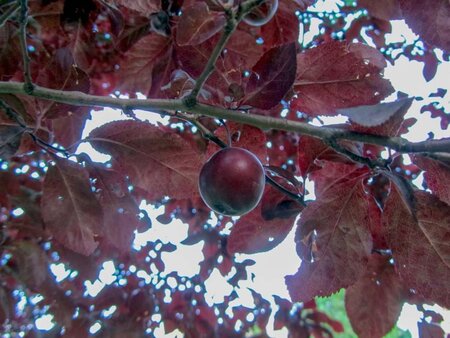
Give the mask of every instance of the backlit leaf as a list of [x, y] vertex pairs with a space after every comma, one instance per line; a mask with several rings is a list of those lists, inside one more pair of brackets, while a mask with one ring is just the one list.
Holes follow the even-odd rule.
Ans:
[[97, 150], [111, 154], [115, 162], [120, 166], [116, 169], [129, 176], [131, 183], [144, 190], [151, 199], [160, 199], [166, 196], [179, 199], [195, 196], [198, 192], [198, 177], [202, 163], [202, 157], [196, 149], [174, 132], [168, 132], [144, 122], [128, 121], [115, 121], [102, 126], [94, 130], [89, 136], [89, 141]]
[[401, 312], [406, 293], [402, 284], [401, 279], [397, 276], [393, 265], [389, 263], [389, 257], [384, 257], [374, 253], [369, 259], [367, 269], [363, 276], [353, 285], [346, 290], [345, 297], [346, 310], [354, 331], [361, 337], [376, 338], [384, 337], [392, 328], [396, 323]]
[[[227, 122], [227, 126], [232, 146], [237, 147], [244, 148], [251, 152], [264, 164], [267, 162], [266, 136], [262, 130], [252, 126], [239, 124], [234, 122]], [[228, 143], [228, 135], [225, 127], [221, 126], [213, 133], [224, 142]], [[217, 145], [210, 141], [207, 152], [209, 157], [211, 155], [220, 149]]]
[[43, 219], [46, 226], [54, 237], [65, 246], [72, 250], [85, 255], [89, 255], [96, 249], [95, 235], [100, 233], [102, 229], [102, 215], [101, 208], [95, 197], [90, 186], [88, 173], [83, 167], [71, 161], [63, 159], [55, 159], [55, 165], [50, 166], [44, 180], [43, 187], [43, 194], [41, 202], [42, 214]]
[[401, 19], [401, 13], [400, 6], [397, 0], [380, 0], [376, 1], [366, 0], [358, 0], [358, 5], [367, 9], [370, 15], [377, 18], [388, 21], [392, 19]]
[[296, 274], [286, 277], [286, 282], [291, 298], [295, 301], [308, 301], [317, 295], [326, 296], [335, 292], [356, 282], [363, 273], [372, 248], [372, 240], [367, 225], [369, 202], [365, 194], [362, 182], [367, 174], [366, 170], [357, 169], [353, 166], [353, 170], [347, 170], [348, 165], [332, 163], [328, 163], [321, 171], [328, 171], [330, 166], [348, 173], [327, 184], [316, 201], [309, 203], [300, 216], [296, 236], [297, 251], [302, 261], [300, 268]]
[[364, 105], [369, 105], [377, 103], [391, 93], [393, 89], [389, 81], [381, 77], [380, 73], [386, 65], [383, 55], [375, 49], [366, 45], [341, 41], [322, 43], [317, 47], [305, 51], [297, 55], [297, 73], [294, 88], [299, 97], [290, 104], [298, 110], [312, 116], [321, 115], [336, 115], [336, 109]]
[[416, 212], [414, 216], [410, 214], [409, 209], [403, 201], [397, 188], [393, 185], [384, 210], [383, 221], [388, 233], [387, 238], [392, 251], [397, 271], [402, 278], [406, 287], [424, 297], [429, 301], [436, 302], [442, 306], [450, 307], [450, 287], [448, 283], [450, 276], [450, 206], [441, 201], [434, 196], [423, 191], [417, 191], [414, 196], [416, 201], [415, 208]]
[[128, 191], [128, 187], [123, 177], [117, 172], [113, 170], [104, 168], [98, 165], [91, 164], [92, 168], [91, 172], [94, 179], [95, 177], [95, 184], [104, 215], [104, 234], [109, 244], [123, 252], [127, 252], [131, 249], [131, 245], [134, 238], [134, 231], [142, 225], [139, 219], [139, 215], [140, 211], [137, 203]]
[[174, 67], [172, 60], [172, 40], [166, 37], [156, 34], [150, 34], [142, 38], [137, 42], [125, 53], [124, 58], [121, 64], [119, 76], [122, 78], [120, 90], [133, 94], [139, 92], [149, 96], [154, 96], [161, 92], [162, 86], [170, 82], [170, 77]]
[[448, 163], [430, 158], [418, 155], [413, 156], [414, 163], [416, 163], [421, 169], [425, 170], [424, 176], [426, 183], [428, 187], [440, 200], [445, 202], [450, 206], [450, 163]]
[[446, 0], [426, 0], [418, 2], [414, 0], [399, 0], [403, 16], [406, 22], [416, 34], [418, 34], [427, 42], [440, 48], [448, 50], [450, 49], [450, 22], [448, 19], [450, 16], [450, 3]]

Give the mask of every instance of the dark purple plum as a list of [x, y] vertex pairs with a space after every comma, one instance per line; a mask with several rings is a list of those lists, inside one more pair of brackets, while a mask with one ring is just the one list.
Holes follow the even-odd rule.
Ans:
[[265, 183], [265, 174], [263, 166], [256, 156], [243, 148], [229, 147], [216, 152], [204, 165], [200, 173], [199, 180], [199, 190], [202, 198], [209, 208], [221, 214], [229, 216], [239, 216], [247, 213], [254, 209], [259, 202], [263, 194]]

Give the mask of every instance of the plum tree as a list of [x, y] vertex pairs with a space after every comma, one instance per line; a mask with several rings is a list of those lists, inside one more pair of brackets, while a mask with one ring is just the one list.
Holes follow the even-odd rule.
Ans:
[[264, 190], [265, 180], [265, 176], [264, 169], [257, 157], [247, 150], [241, 148], [229, 147], [216, 152], [204, 165], [201, 170], [199, 178], [199, 190], [202, 198], [207, 205], [213, 210], [219, 213], [230, 216], [239, 216], [245, 214], [254, 209], [261, 199]]

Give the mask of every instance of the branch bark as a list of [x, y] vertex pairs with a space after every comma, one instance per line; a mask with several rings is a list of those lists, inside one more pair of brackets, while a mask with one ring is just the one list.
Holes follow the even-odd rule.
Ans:
[[56, 90], [35, 85], [32, 92], [27, 92], [24, 87], [25, 83], [19, 82], [0, 82], [0, 93], [7, 94], [18, 94], [27, 95], [42, 99], [79, 106], [91, 106], [116, 108], [124, 110], [137, 109], [160, 114], [171, 115], [164, 111], [184, 111], [220, 119], [224, 119], [254, 126], [264, 130], [276, 129], [298, 133], [326, 140], [332, 139], [337, 140], [344, 139], [382, 146], [404, 153], [450, 153], [450, 139], [429, 140], [420, 142], [411, 142], [401, 137], [387, 137], [354, 132], [339, 128], [325, 126], [321, 127], [315, 126], [302, 122], [287, 120], [282, 118], [270, 117], [198, 103], [193, 107], [188, 107], [182, 99], [149, 99], [145, 100], [137, 99], [125, 99], [91, 95], [80, 92]]
[[30, 60], [28, 52], [28, 48], [26, 39], [27, 37], [26, 32], [26, 28], [28, 21], [28, 0], [20, 0], [20, 43], [22, 52], [23, 68], [24, 82], [25, 80], [24, 87], [25, 91], [28, 93], [32, 92], [34, 86], [32, 82], [30, 67]]

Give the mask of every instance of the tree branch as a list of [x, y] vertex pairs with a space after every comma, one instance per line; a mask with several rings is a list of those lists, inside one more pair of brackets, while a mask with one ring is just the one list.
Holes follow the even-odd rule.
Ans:
[[20, 7], [20, 4], [16, 3], [15, 3], [5, 11], [0, 17], [0, 28], [4, 26], [4, 25], [17, 11]]
[[324, 140], [327, 144], [337, 152], [345, 156], [354, 162], [361, 163], [367, 166], [372, 169], [377, 168], [386, 168], [389, 162], [389, 161], [380, 158], [378, 159], [372, 159], [358, 155], [347, 149], [341, 145], [333, 139], [329, 140]]
[[32, 82], [31, 74], [30, 69], [30, 59], [28, 54], [28, 50], [26, 38], [26, 28], [28, 21], [28, 0], [20, 0], [20, 7], [21, 5], [20, 14], [20, 43], [22, 52], [23, 68], [24, 82], [24, 86], [25, 92], [30, 93], [33, 91], [34, 86]]
[[220, 38], [210, 56], [202, 72], [196, 81], [195, 85], [191, 93], [184, 99], [185, 103], [188, 107], [193, 107], [197, 102], [197, 97], [201, 89], [206, 81], [214, 70], [218, 58], [224, 49], [226, 44], [239, 23], [245, 15], [255, 7], [262, 3], [262, 0], [249, 0], [240, 5], [240, 7], [235, 15], [231, 10], [226, 11], [227, 19], [226, 25]]
[[171, 115], [164, 111], [187, 111], [193, 113], [220, 119], [224, 119], [254, 126], [260, 129], [267, 130], [274, 129], [294, 132], [326, 140], [333, 139], [337, 140], [344, 139], [382, 146], [404, 153], [450, 153], [450, 138], [437, 140], [430, 140], [419, 142], [411, 142], [401, 137], [389, 137], [360, 133], [338, 128], [325, 126], [321, 127], [311, 125], [304, 122], [294, 121], [273, 117], [254, 114], [202, 104], [198, 104], [191, 108], [187, 107], [184, 101], [180, 99], [149, 99], [145, 100], [137, 99], [125, 99], [91, 95], [80, 92], [56, 90], [35, 85], [32, 93], [27, 93], [24, 87], [24, 83], [16, 82], [0, 82], [0, 93], [17, 94], [23, 94], [42, 99], [79, 106], [91, 106], [117, 108], [122, 110], [133, 109], [138, 109], [165, 115]]

